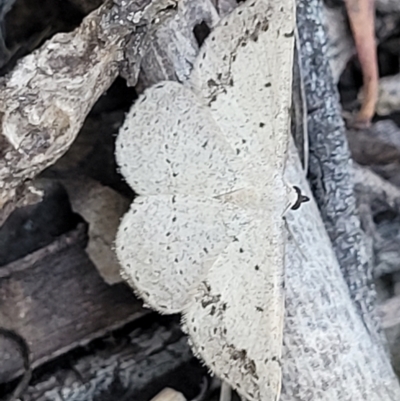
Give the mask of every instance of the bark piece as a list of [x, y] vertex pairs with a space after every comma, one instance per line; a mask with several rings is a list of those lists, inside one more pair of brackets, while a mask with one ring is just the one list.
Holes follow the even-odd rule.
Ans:
[[[199, 49], [199, 44], [196, 39], [194, 32], [196, 26], [203, 23], [210, 29], [217, 23], [220, 18], [211, 0], [194, 1], [190, 0], [179, 1], [176, 10], [168, 14], [156, 29], [142, 41], [139, 50], [143, 56], [137, 91], [142, 92], [146, 88], [162, 80], [176, 80], [181, 82], [186, 80], [190, 72]], [[137, 60], [137, 48], [135, 44], [138, 38], [132, 37], [125, 53], [125, 66], [122, 72], [129, 85], [135, 85], [138, 77]]]
[[136, 328], [124, 335], [104, 339], [101, 349], [93, 350], [88, 348], [86, 353], [77, 358], [71, 357], [67, 366], [59, 367], [53, 374], [40, 376], [27, 390], [24, 395], [24, 401], [38, 401], [59, 400], [62, 394], [63, 401], [116, 401], [149, 400], [165, 387], [169, 386], [184, 390], [189, 399], [194, 398], [198, 391], [198, 384], [205, 372], [195, 361], [187, 342], [187, 338], [183, 336], [175, 319], [171, 321], [166, 319], [150, 325], [145, 324], [140, 328]]
[[[298, 210], [289, 212], [286, 217], [288, 232], [285, 272], [286, 306], [283, 355], [282, 359], [283, 383], [281, 401], [318, 401], [366, 399], [368, 401], [377, 401], [382, 399], [395, 400], [400, 396], [400, 387], [390, 365], [390, 360], [384, 351], [380, 342], [372, 335], [362, 319], [358, 306], [353, 303], [350, 291], [344, 278], [314, 199], [312, 199]], [[311, 192], [303, 174], [299, 158], [292, 146], [286, 172], [286, 179], [296, 183], [306, 195]]]
[[356, 132], [352, 131], [348, 131], [347, 136], [352, 155], [355, 161], [362, 165], [366, 165], [378, 174], [393, 184], [399, 186], [400, 184], [400, 131], [396, 124], [390, 120], [382, 120], [372, 125], [369, 129]]
[[120, 274], [120, 267], [114, 252], [114, 240], [121, 219], [123, 215], [128, 209], [131, 201], [110, 188], [103, 186], [99, 183], [86, 177], [62, 180], [62, 183], [67, 189], [73, 210], [81, 215], [89, 224], [89, 240], [86, 252], [98, 270], [100, 274], [106, 282], [111, 285], [122, 281]]
[[322, 9], [319, 0], [299, 0], [297, 10], [298, 27], [301, 46], [301, 59], [305, 82], [305, 87], [308, 110], [308, 126], [310, 151], [309, 178], [313, 193], [318, 205], [344, 277], [350, 290], [352, 298], [362, 319], [377, 343], [384, 341], [381, 333], [379, 319], [372, 314], [376, 303], [376, 293], [373, 287], [372, 269], [368, 261], [365, 241], [356, 207], [349, 149], [346, 141], [344, 125], [340, 112], [337, 90], [332, 77], [328, 60], [326, 56], [327, 39], [322, 22]]
[[374, 252], [373, 269], [373, 274], [376, 279], [384, 275], [400, 271], [400, 189], [383, 179], [367, 168], [355, 165], [354, 168], [354, 182], [359, 204], [363, 209], [362, 217], [363, 227], [371, 239]]
[[[82, 345], [93, 339], [101, 336], [105, 333], [139, 317], [146, 313], [127, 287], [120, 284], [111, 287], [104, 283], [83, 249], [88, 241], [83, 225], [79, 225], [77, 229], [60, 237], [53, 243], [15, 262], [0, 268], [0, 319], [1, 325], [17, 332], [27, 341], [31, 349], [33, 368], [56, 357], [77, 346]], [[20, 372], [18, 359], [14, 353], [9, 354], [8, 349], [1, 346], [2, 339], [0, 338], [1, 353], [0, 382], [8, 381]]]
[[71, 33], [57, 34], [39, 50], [21, 60], [17, 67], [1, 82], [0, 103], [1, 118], [0, 151], [2, 158], [0, 165], [0, 186], [1, 190], [0, 207], [4, 206], [8, 200], [14, 197], [16, 189], [21, 185], [22, 181], [33, 177], [63, 154], [71, 144], [91, 107], [97, 99], [112, 82], [117, 74], [117, 59], [119, 46], [114, 37], [114, 42], [102, 43], [99, 30], [102, 13], [97, 11], [86, 18], [78, 29]]
[[[164, 10], [174, 2], [170, 0], [156, 1], [145, 0], [131, 3], [128, 6], [108, 3], [88, 15], [83, 21], [80, 27], [70, 33], [61, 33], [56, 35], [35, 52], [22, 59], [14, 70], [0, 82], [0, 205], [0, 216], [6, 212], [5, 208], [11, 209], [17, 200], [18, 191], [23, 191], [25, 181], [31, 179], [62, 156], [74, 140], [88, 113], [98, 98], [111, 84], [118, 73], [118, 62], [121, 58], [124, 41], [127, 35], [137, 35], [137, 25], [141, 26], [141, 37], [145, 37], [150, 26], [156, 25]], [[140, 65], [140, 56], [136, 63]]]

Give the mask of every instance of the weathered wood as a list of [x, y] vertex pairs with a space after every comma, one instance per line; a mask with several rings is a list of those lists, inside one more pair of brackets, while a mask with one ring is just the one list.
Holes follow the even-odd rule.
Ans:
[[347, 131], [347, 137], [352, 155], [353, 159], [361, 165], [366, 165], [378, 174], [393, 184], [400, 186], [400, 131], [397, 125], [392, 120], [383, 120], [374, 124], [368, 129], [356, 132], [352, 131]]
[[41, 376], [29, 387], [24, 395], [24, 401], [46, 401], [62, 399], [64, 401], [112, 401], [149, 400], [167, 386], [183, 391], [188, 399], [192, 399], [199, 393], [201, 380], [205, 370], [194, 359], [186, 338], [179, 329], [179, 325], [176, 319], [163, 319], [161, 322], [143, 326], [128, 333], [104, 340], [100, 349], [70, 359], [67, 367], [59, 367], [50, 375], [45, 373]]
[[366, 245], [363, 239], [353, 188], [350, 154], [346, 140], [344, 124], [340, 112], [337, 90], [334, 83], [326, 54], [327, 40], [321, 21], [321, 3], [317, 0], [298, 0], [298, 25], [301, 47], [302, 65], [304, 73], [307, 103], [310, 150], [309, 180], [323, 219], [345, 279], [351, 292], [352, 298], [358, 309], [362, 319], [377, 343], [382, 342], [382, 337], [379, 333], [379, 321], [373, 315], [376, 299], [370, 265], [366, 257]]
[[110, 188], [102, 185], [96, 181], [83, 176], [61, 180], [62, 184], [66, 187], [73, 210], [85, 219], [89, 226], [89, 239], [86, 251], [88, 255], [105, 281], [111, 285], [122, 281], [120, 274], [120, 267], [114, 251], [114, 242], [116, 234], [121, 218], [128, 209], [131, 201]]
[[[400, 396], [400, 389], [391, 367], [389, 358], [384, 351], [380, 342], [368, 331], [357, 307], [353, 302], [349, 288], [344, 278], [316, 204], [313, 198], [301, 210], [288, 213], [286, 219], [289, 228], [286, 249], [286, 308], [282, 364], [283, 376], [281, 401], [308, 400], [323, 401], [364, 399], [370, 401], [378, 401], [382, 399], [395, 400]], [[300, 175], [301, 167], [298, 158], [293, 163], [293, 152], [288, 163], [286, 178], [300, 187], [307, 195], [311, 193], [304, 176]]]
[[[63, 154], [71, 144], [91, 107], [98, 98], [109, 86], [117, 75], [117, 61], [119, 46], [114, 35], [111, 42], [101, 43], [99, 29], [102, 15], [107, 9], [103, 8], [87, 17], [77, 31], [56, 35], [36, 52], [22, 59], [18, 65], [9, 75], [1, 81], [0, 109], [1, 113], [0, 150], [2, 157], [0, 164], [0, 209], [11, 203], [15, 203], [16, 192], [24, 180], [33, 177]], [[92, 50], [95, 57], [90, 56]]]
[[399, 230], [400, 218], [400, 189], [389, 182], [383, 179], [369, 169], [355, 164], [353, 172], [353, 176], [358, 203], [361, 208], [360, 213], [364, 230], [372, 241], [374, 263], [373, 264], [373, 274], [376, 279], [384, 275], [400, 271], [400, 234]]
[[155, 1], [148, 0], [138, 1], [127, 4], [123, 1], [108, 2], [87, 16], [76, 30], [70, 33], [61, 33], [56, 35], [35, 52], [20, 60], [16, 68], [0, 82], [0, 204], [0, 225], [15, 207], [21, 193], [26, 193], [27, 181], [52, 164], [67, 150], [75, 138], [86, 116], [98, 98], [111, 84], [117, 75], [125, 38], [130, 35], [135, 38], [133, 51], [136, 55], [135, 64], [139, 71], [141, 54], [138, 50], [149, 30], [153, 29], [168, 11], [169, 6], [176, 4], [171, 0]]
[[[211, 0], [185, 0], [178, 2], [175, 12], [170, 12], [158, 26], [155, 30], [145, 37], [141, 44], [140, 51], [142, 55], [141, 66], [142, 70], [139, 78], [139, 84], [136, 89], [140, 92], [145, 88], [163, 80], [173, 80], [184, 81], [188, 77], [199, 48], [194, 32], [195, 27], [203, 22], [211, 29], [220, 18]], [[134, 43], [137, 39], [133, 37], [128, 44], [125, 54], [125, 67], [122, 72], [129, 85], [137, 84], [137, 56]]]
[[[14, 330], [28, 342], [31, 350], [33, 367], [38, 366], [75, 347], [86, 343], [147, 313], [125, 285], [119, 284], [112, 286], [105, 284], [84, 250], [87, 240], [86, 228], [80, 224], [77, 229], [60, 237], [53, 243], [15, 262], [0, 268], [0, 320], [1, 326]], [[8, 381], [20, 372], [20, 359], [0, 338], [0, 383]]]
[[[283, 385], [281, 400], [328, 400], [335, 399], [396, 400], [400, 395], [400, 388], [383, 345], [383, 337], [376, 311], [376, 294], [373, 287], [371, 268], [368, 263], [365, 243], [359, 220], [353, 186], [351, 164], [337, 93], [326, 56], [327, 40], [321, 21], [322, 8], [319, 0], [299, 0], [297, 11], [299, 33], [307, 103], [310, 150], [309, 178], [312, 190], [320, 211], [322, 222], [315, 210], [306, 219], [305, 206], [303, 216], [289, 215], [297, 224], [290, 224], [295, 241], [289, 238], [288, 263], [286, 274], [286, 304], [287, 312], [284, 336]], [[332, 244], [326, 240], [324, 229], [320, 229], [323, 222]], [[302, 187], [306, 189], [306, 183], [298, 181]], [[332, 258], [332, 247], [336, 257]], [[325, 262], [321, 258], [321, 254], [325, 255]]]

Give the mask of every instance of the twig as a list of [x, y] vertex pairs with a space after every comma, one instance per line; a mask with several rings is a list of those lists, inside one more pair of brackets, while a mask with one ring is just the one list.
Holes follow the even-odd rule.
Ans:
[[345, 0], [346, 8], [348, 13], [358, 55], [362, 70], [364, 85], [364, 97], [361, 109], [355, 119], [351, 124], [356, 128], [363, 128], [368, 127], [374, 114], [378, 96], [378, 67], [375, 35], [374, 0]]

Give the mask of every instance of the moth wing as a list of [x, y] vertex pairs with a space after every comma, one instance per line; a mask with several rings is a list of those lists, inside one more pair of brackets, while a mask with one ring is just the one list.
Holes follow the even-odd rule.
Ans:
[[246, 227], [253, 218], [242, 209], [230, 204], [225, 204], [217, 200], [181, 195], [156, 195], [147, 197], [138, 197], [122, 220], [116, 238], [116, 253], [122, 267], [123, 276], [132, 286], [148, 305], [163, 313], [179, 313], [188, 303], [192, 295], [192, 291], [206, 275], [208, 271], [224, 248]]
[[165, 81], [146, 90], [143, 96], [138, 99], [129, 112], [116, 140], [116, 157], [122, 173], [131, 187], [138, 193], [142, 195], [167, 194], [187, 194], [203, 196], [215, 196], [241, 188], [245, 185], [238, 172], [243, 169], [234, 149], [229, 145], [210, 112], [191, 90], [176, 82]]
[[[292, 0], [285, 0], [277, 2], [264, 0], [250, 0], [245, 2], [220, 22], [206, 39], [194, 66], [188, 85], [201, 97], [205, 99], [217, 124], [225, 135], [225, 139], [243, 158], [246, 169], [246, 176], [254, 187], [261, 190], [263, 194], [274, 192], [277, 199], [285, 197], [282, 179], [290, 130], [289, 112], [291, 104], [292, 66], [293, 62], [295, 17], [294, 3]], [[284, 207], [278, 202], [272, 202], [272, 211], [282, 214]]]
[[221, 254], [197, 289], [196, 295], [184, 315], [184, 329], [188, 334], [194, 350], [214, 373], [226, 381], [243, 396], [247, 399], [257, 401], [261, 400], [268, 401], [276, 400], [279, 396], [281, 384], [281, 359], [284, 304], [283, 283], [283, 231], [279, 237], [271, 236], [270, 228], [265, 221], [253, 221], [251, 225], [238, 236]]
[[207, 100], [212, 115], [231, 145], [243, 159], [246, 166], [245, 177], [262, 195], [264, 202], [260, 205], [266, 219], [253, 221], [251, 226], [226, 248], [210, 269], [205, 280], [199, 286], [193, 302], [184, 313], [185, 328], [190, 337], [196, 352], [216, 374], [229, 383], [243, 396], [251, 400], [275, 400], [279, 397], [281, 382], [281, 357], [284, 309], [283, 281], [284, 265], [284, 224], [282, 216], [287, 206], [287, 188], [283, 180], [287, 149], [290, 132], [289, 115], [291, 99], [292, 61], [294, 41], [294, 6], [292, 1], [272, 2], [259, 0], [246, 2], [231, 13], [207, 38], [194, 67], [189, 84], [192, 90]]

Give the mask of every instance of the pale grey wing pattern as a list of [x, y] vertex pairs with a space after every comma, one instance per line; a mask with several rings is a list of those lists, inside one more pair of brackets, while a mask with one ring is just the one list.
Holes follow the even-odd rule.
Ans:
[[117, 233], [116, 246], [117, 256], [121, 264], [124, 277], [149, 306], [163, 313], [176, 313], [182, 311], [193, 295], [193, 291], [205, 276], [217, 258], [230, 242], [246, 228], [254, 218], [244, 209], [209, 198], [194, 197], [189, 195], [155, 195], [146, 197], [138, 197], [124, 217]]
[[[287, 146], [290, 133], [289, 114], [291, 95], [294, 13], [292, 0], [278, 2], [263, 0], [248, 0], [220, 23], [206, 40], [187, 86], [166, 82], [148, 90], [131, 111], [117, 141], [117, 159], [128, 182], [142, 196], [143, 205], [134, 206], [122, 223], [117, 240], [120, 260], [131, 260], [134, 266], [123, 267], [137, 290], [153, 308], [168, 313], [183, 310], [186, 329], [197, 352], [212, 370], [250, 400], [274, 401], [279, 397], [281, 375], [280, 362], [284, 310], [283, 295], [284, 241], [284, 223], [282, 215], [287, 205], [287, 190], [283, 180]], [[172, 220], [175, 216], [181, 223], [174, 229], [176, 248], [172, 249]], [[139, 259], [133, 250], [136, 246], [144, 250]], [[207, 249], [214, 243], [213, 253], [205, 255], [204, 243]], [[152, 215], [157, 216], [145, 229], [145, 221]], [[128, 243], [131, 253], [124, 253]], [[166, 193], [169, 200], [161, 197]]]
[[[251, 226], [226, 248], [210, 269], [206, 279], [200, 284], [193, 302], [184, 315], [186, 329], [197, 353], [216, 374], [229, 383], [241, 394], [248, 399], [256, 401], [272, 401], [279, 398], [281, 383], [281, 359], [284, 310], [284, 223], [282, 215], [287, 205], [287, 189], [283, 179], [290, 129], [289, 118], [290, 114], [294, 21], [294, 3], [290, 0], [279, 2], [259, 0], [244, 3], [217, 26], [207, 39], [197, 60], [189, 84], [192, 90], [207, 100], [212, 115], [236, 153], [242, 157], [246, 166], [243, 174], [260, 196], [259, 210], [264, 219], [254, 220]], [[235, 202], [235, 194], [240, 201], [242, 194], [238, 191], [218, 197], [223, 201]]]
[[206, 279], [202, 281], [192, 302], [184, 314], [184, 325], [197, 355], [201, 357], [216, 375], [226, 381], [243, 396], [250, 401], [275, 400], [279, 395], [281, 383], [281, 361], [283, 314], [284, 307], [283, 270], [275, 267], [276, 260], [280, 260], [280, 255], [283, 249], [282, 232], [280, 237], [271, 237], [268, 222], [255, 220], [235, 238], [221, 254], [209, 271]]
[[244, 168], [234, 149], [229, 145], [210, 112], [201, 102], [192, 91], [180, 84], [170, 81], [165, 81], [146, 90], [133, 106], [120, 130], [116, 144], [116, 157], [122, 173], [131, 187], [141, 195], [166, 194], [187, 194], [212, 197], [247, 186], [240, 177], [240, 171]]
[[[164, 82], [147, 90], [132, 108], [118, 136], [116, 155], [123, 174], [133, 189], [140, 194], [146, 195], [138, 198], [124, 218], [119, 230], [116, 242], [117, 254], [121, 263], [124, 276], [149, 305], [160, 311], [171, 313], [181, 310], [187, 302], [190, 291], [206, 273], [216, 257], [230, 241], [230, 229], [234, 227], [239, 230], [247, 212], [238, 210], [234, 205], [224, 205], [222, 201], [212, 198], [222, 194], [240, 191], [247, 185], [238, 172], [243, 169], [241, 161], [224, 138], [209, 112], [190, 90], [175, 82]], [[206, 254], [203, 248], [207, 248], [211, 254]], [[192, 197], [200, 197], [197, 201]]]
[[268, 202], [263, 204], [271, 211], [278, 213], [283, 207], [280, 202], [276, 202], [267, 195], [274, 191], [276, 199], [282, 199], [285, 195], [281, 184], [287, 151], [288, 137], [290, 130], [289, 113], [291, 101], [292, 63], [294, 43], [295, 9], [292, 0], [275, 1], [271, 0], [248, 0], [223, 19], [206, 40], [195, 63], [188, 85], [201, 97], [206, 99], [214, 119], [225, 135], [226, 140], [244, 160], [246, 176], [254, 186], [267, 196]]

